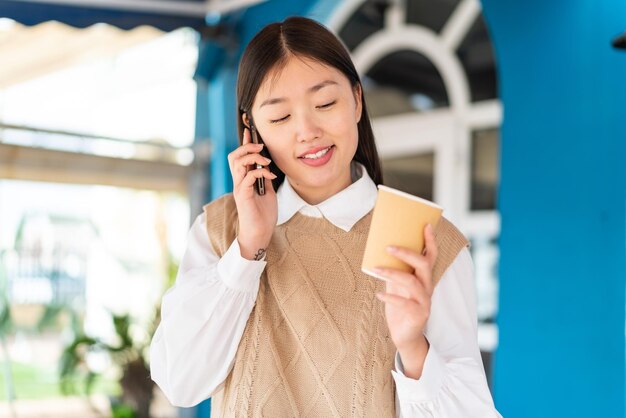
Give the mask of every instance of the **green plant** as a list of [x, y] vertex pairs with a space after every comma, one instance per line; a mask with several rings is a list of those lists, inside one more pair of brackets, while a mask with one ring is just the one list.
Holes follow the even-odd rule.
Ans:
[[[130, 331], [132, 323], [129, 315], [112, 315], [113, 324], [117, 338], [117, 344], [109, 344], [100, 339], [88, 336], [84, 333], [81, 322], [74, 313], [70, 315], [74, 338], [64, 350], [60, 360], [61, 389], [65, 393], [77, 393], [76, 382], [82, 381], [84, 393], [90, 393], [97, 374], [87, 367], [86, 357], [88, 353], [97, 351], [108, 353], [112, 360], [121, 370], [121, 376], [119, 381], [122, 391], [120, 403], [112, 403], [112, 413], [114, 418], [149, 418], [149, 410], [153, 395], [154, 383], [150, 377], [149, 367], [146, 356], [150, 342], [160, 321], [160, 303], [155, 307], [153, 319], [144, 330], [144, 338], [137, 340], [133, 339]], [[178, 269], [178, 265], [170, 253], [167, 253], [166, 266], [166, 289], [173, 285]]]
[[136, 418], [136, 415], [134, 411], [130, 406], [123, 404], [118, 404], [120, 405], [116, 405], [112, 406], [111, 415], [112, 413], [112, 418]]
[[[86, 361], [87, 354], [91, 352], [106, 352], [121, 370], [121, 377], [119, 381], [122, 390], [121, 397], [121, 405], [131, 408], [137, 418], [149, 418], [149, 410], [153, 395], [154, 382], [150, 378], [149, 368], [145, 355], [150, 339], [153, 334], [153, 324], [147, 331], [148, 336], [139, 342], [132, 338], [130, 331], [131, 327], [131, 319], [129, 315], [113, 315], [112, 319], [117, 339], [117, 344], [110, 344], [98, 338], [88, 336], [81, 332], [76, 334], [73, 340], [63, 351], [60, 361], [61, 389], [65, 393], [77, 393], [76, 382], [82, 381], [85, 393], [89, 394], [97, 375], [94, 371], [90, 370]], [[117, 416], [130, 416], [121, 410]], [[160, 314], [157, 309], [156, 318]]]

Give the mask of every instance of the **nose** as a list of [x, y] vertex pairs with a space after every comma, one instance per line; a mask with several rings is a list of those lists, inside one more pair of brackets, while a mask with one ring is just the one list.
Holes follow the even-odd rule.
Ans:
[[321, 137], [321, 128], [318, 122], [316, 121], [314, 116], [307, 113], [300, 115], [297, 119], [297, 129], [296, 133], [298, 142], [308, 142], [316, 139]]

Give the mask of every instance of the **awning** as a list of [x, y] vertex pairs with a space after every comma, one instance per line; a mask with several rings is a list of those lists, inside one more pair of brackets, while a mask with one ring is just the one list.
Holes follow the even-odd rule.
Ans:
[[76, 28], [54, 21], [49, 21], [33, 26], [27, 26], [17, 23], [0, 28], [0, 81], [0, 89], [2, 89], [47, 75], [63, 69], [104, 58], [108, 58], [134, 46], [162, 37], [165, 32], [148, 26], [140, 26], [130, 30], [124, 30], [108, 25], [99, 24], [83, 29]]
[[199, 30], [216, 16], [258, 3], [265, 0], [100, 0], [0, 0], [0, 16], [15, 20], [25, 25], [36, 25], [43, 22], [54, 20], [76, 27], [83, 28], [98, 23], [106, 23], [124, 29], [130, 29], [143, 25], [149, 25], [167, 32], [182, 27], [189, 27]]

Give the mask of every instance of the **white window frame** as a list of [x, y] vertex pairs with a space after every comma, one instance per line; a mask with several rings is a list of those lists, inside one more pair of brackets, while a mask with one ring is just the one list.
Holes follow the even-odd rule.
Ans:
[[[500, 233], [500, 218], [497, 210], [472, 211], [470, 206], [471, 196], [471, 139], [473, 131], [484, 129], [499, 129], [502, 123], [503, 106], [499, 99], [495, 99], [472, 103], [468, 78], [456, 51], [481, 12], [480, 0], [461, 0], [439, 34], [426, 27], [406, 23], [404, 1], [396, 0], [387, 8], [384, 27], [362, 41], [351, 54], [359, 74], [364, 74], [383, 58], [398, 50], [410, 50], [421, 54], [431, 61], [442, 77], [449, 99], [450, 107], [426, 112], [382, 117], [371, 119], [381, 159], [414, 154], [435, 153], [434, 200], [445, 208], [444, 214], [460, 228], [469, 239], [484, 243], [498, 237]], [[346, 0], [339, 5], [325, 24], [337, 34], [365, 0]], [[482, 350], [493, 351], [497, 344], [497, 328], [493, 325], [481, 324], [479, 331], [479, 343]]]

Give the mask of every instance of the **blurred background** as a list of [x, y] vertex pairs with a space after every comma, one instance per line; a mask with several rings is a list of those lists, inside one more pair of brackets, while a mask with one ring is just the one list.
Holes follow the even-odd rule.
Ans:
[[226, 155], [237, 146], [235, 88], [238, 60], [247, 42], [263, 25], [293, 15], [306, 15], [324, 23], [344, 41], [361, 75], [387, 184], [437, 202], [470, 239], [478, 301], [478, 338], [488, 379], [498, 409], [505, 417], [625, 417], [626, 173], [626, 40], [626, 3], [622, 0], [541, 1], [451, 0], [0, 0], [0, 361], [0, 417], [209, 417], [210, 400], [190, 409], [172, 408], [148, 378], [147, 347], [159, 317], [160, 298], [173, 281], [185, 246], [187, 230], [204, 203], [232, 190]]

